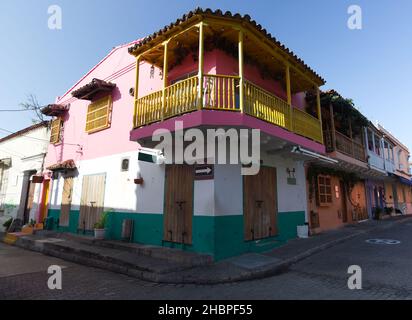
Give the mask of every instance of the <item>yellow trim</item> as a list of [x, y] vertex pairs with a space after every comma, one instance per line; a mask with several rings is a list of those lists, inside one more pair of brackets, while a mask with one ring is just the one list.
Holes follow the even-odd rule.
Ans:
[[[168, 73], [168, 41], [165, 41], [163, 44], [164, 48], [163, 71], [163, 80], [162, 99], [162, 107], [163, 111], [166, 109], [166, 92]], [[162, 112], [162, 116], [161, 119], [163, 119], [163, 114]]]
[[290, 71], [290, 67], [289, 63], [286, 63], [286, 71], [285, 69], [286, 77], [286, 88], [287, 98], [287, 102], [290, 108], [290, 123], [289, 130], [293, 131], [293, 112], [292, 99], [291, 90]]
[[[316, 89], [316, 94], [317, 108], [318, 118], [321, 130], [321, 132], [323, 132], [322, 122], [321, 107], [320, 94], [320, 90], [318, 86]], [[321, 139], [320, 143], [324, 144], [324, 140], [323, 133]]]
[[199, 110], [202, 106], [203, 102], [203, 87], [204, 57], [204, 24], [202, 20], [198, 25], [199, 29], [199, 55], [198, 62], [199, 60], [198, 67], [198, 83], [199, 87], [198, 92], [198, 106]]
[[134, 101], [134, 113], [133, 124], [135, 128], [137, 124], [136, 121], [138, 113], [137, 106], [138, 93], [139, 83], [139, 77], [140, 61], [141, 55], [138, 55], [136, 58], [136, 65], [135, 82]]
[[239, 31], [238, 37], [239, 35], [238, 44], [238, 52], [239, 60], [238, 58], [239, 68], [239, 79], [240, 77], [239, 86], [239, 102], [240, 112], [243, 113], [244, 111], [244, 59], [243, 36], [243, 32], [244, 31], [240, 30]]
[[61, 131], [63, 120], [59, 117], [52, 121], [50, 131], [50, 143], [53, 144], [57, 144], [61, 142]]
[[[86, 116], [86, 125], [85, 130], [88, 134], [103, 130], [109, 127], [110, 127], [110, 119], [112, 108], [112, 99], [111, 94], [107, 96], [102, 98], [90, 104], [89, 104]], [[88, 130], [88, 125], [91, 123], [98, 121], [96, 120], [104, 119], [105, 117], [106, 121], [102, 125], [98, 126], [93, 125]], [[104, 116], [94, 117], [94, 118], [90, 115], [92, 114], [105, 109], [106, 109], [106, 112]], [[96, 109], [92, 109], [102, 103], [104, 103], [104, 105]]]
[[[323, 135], [320, 120], [303, 111], [292, 106], [282, 99], [258, 86], [244, 79], [244, 90], [243, 94], [244, 104], [243, 112], [261, 120], [266, 121], [290, 131], [318, 142], [323, 143]], [[198, 75], [178, 82], [165, 88], [164, 93], [165, 101], [163, 104], [163, 90], [157, 91], [143, 97], [139, 98], [136, 102], [139, 114], [136, 120], [136, 127], [142, 126], [176, 116], [178, 116], [199, 109], [198, 101], [199, 95], [199, 78]], [[235, 103], [237, 102], [235, 93], [238, 81], [240, 82], [240, 77], [233, 76], [213, 75], [204, 75], [200, 82], [205, 84], [204, 95], [200, 109], [227, 111], [241, 111], [240, 106]]]

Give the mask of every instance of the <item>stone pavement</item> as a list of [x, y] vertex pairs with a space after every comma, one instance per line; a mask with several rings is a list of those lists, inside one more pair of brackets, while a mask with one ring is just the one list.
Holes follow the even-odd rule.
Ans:
[[[70, 262], [13, 246], [0, 243], [0, 299], [141, 299], [207, 300], [246, 299], [251, 301], [257, 299], [349, 299], [353, 300], [372, 299], [412, 299], [412, 275], [410, 264], [412, 257], [412, 222], [409, 218], [405, 223], [384, 223], [378, 228], [370, 228], [364, 225], [360, 228], [368, 231], [348, 239], [304, 259], [292, 265], [284, 272], [275, 276], [252, 280], [215, 284], [169, 284], [144, 281], [118, 273]], [[63, 290], [51, 290], [47, 288], [47, 268], [51, 265], [63, 266]], [[348, 277], [348, 267], [355, 264], [362, 268], [362, 290], [350, 290], [347, 285]], [[375, 238], [400, 240], [400, 245], [371, 244], [366, 240]], [[261, 263], [260, 259], [255, 264]]]
[[[298, 239], [290, 241], [285, 245], [265, 253], [251, 253], [228, 259], [212, 264], [203, 257], [198, 264], [193, 262], [197, 260], [190, 253], [188, 258], [180, 251], [167, 251], [168, 259], [161, 259], [162, 251], [158, 255], [151, 253], [164, 248], [126, 244], [119, 244], [130, 248], [118, 247], [116, 242], [101, 242], [95, 243], [90, 239], [82, 238], [78, 239], [72, 238], [61, 239], [47, 236], [47, 232], [41, 236], [31, 236], [22, 238], [15, 244], [21, 247], [37, 251], [73, 262], [108, 270], [127, 275], [143, 280], [160, 283], [179, 284], [213, 284], [226, 283], [267, 277], [287, 271], [294, 264], [310, 256], [371, 231], [383, 230], [400, 223], [412, 221], [412, 217], [401, 216], [381, 221], [367, 221], [356, 225], [352, 225], [305, 239]], [[56, 237], [56, 233], [50, 235]]]

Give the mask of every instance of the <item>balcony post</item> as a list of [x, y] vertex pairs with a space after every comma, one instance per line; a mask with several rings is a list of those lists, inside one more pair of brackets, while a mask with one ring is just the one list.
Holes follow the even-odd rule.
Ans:
[[134, 99], [134, 110], [133, 125], [135, 129], [137, 126], [138, 107], [137, 103], [138, 97], [139, 76], [140, 60], [140, 56], [139, 54], [136, 58], [136, 69], [135, 80]]
[[334, 152], [336, 149], [336, 131], [335, 127], [334, 114], [333, 106], [334, 105], [330, 104], [330, 113], [331, 127], [331, 131], [332, 145]]
[[352, 156], [355, 156], [354, 147], [353, 135], [352, 128], [352, 122], [350, 118], [349, 121], [349, 131], [351, 142], [351, 148]]
[[163, 69], [163, 74], [162, 72], [163, 80], [162, 100], [161, 120], [163, 121], [166, 107], [166, 88], [168, 84], [167, 82], [168, 74], [168, 42], [170, 41], [166, 41], [162, 44], [164, 45], [164, 50]]
[[289, 106], [289, 115], [290, 113], [289, 120], [289, 130], [292, 131], [293, 131], [293, 110], [291, 93], [291, 89], [290, 72], [290, 68], [289, 63], [286, 63], [285, 75], [286, 81], [286, 82], [287, 102]]
[[202, 20], [199, 24], [199, 50], [198, 55], [199, 53], [198, 62], [198, 89], [199, 87], [198, 94], [198, 110], [202, 109], [203, 105], [203, 83], [204, 61], [204, 24]]
[[320, 94], [320, 90], [318, 86], [316, 86], [316, 93], [317, 109], [318, 117], [320, 125], [321, 134], [322, 144], [324, 144], [323, 132], [322, 123], [321, 107]]
[[243, 32], [240, 28], [238, 36], [238, 53], [239, 73], [239, 104], [240, 112], [243, 113], [244, 111], [244, 62], [243, 37]]

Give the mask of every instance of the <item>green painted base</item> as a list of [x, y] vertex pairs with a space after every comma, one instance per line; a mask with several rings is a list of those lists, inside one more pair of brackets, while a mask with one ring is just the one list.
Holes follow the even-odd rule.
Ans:
[[[163, 229], [163, 214], [147, 214], [135, 213], [113, 212], [109, 215], [107, 227], [106, 238], [114, 240], [121, 240], [122, 223], [124, 219], [134, 219], [133, 242], [154, 245], [171, 247], [201, 253], [209, 254], [213, 256], [215, 260], [220, 260], [247, 252], [261, 252], [269, 250], [285, 243], [290, 239], [296, 238], [297, 234], [296, 226], [304, 224], [305, 220], [305, 214], [303, 211], [297, 212], [278, 213], [278, 229], [279, 233], [277, 236], [255, 241], [244, 241], [243, 220], [243, 215], [217, 216], [193, 216], [192, 241], [192, 245], [185, 245], [167, 242], [162, 241]], [[79, 211], [70, 211], [69, 227], [55, 227], [56, 231], [77, 233], [78, 227]], [[53, 216], [56, 222], [59, 217], [61, 210], [49, 210], [49, 216]]]

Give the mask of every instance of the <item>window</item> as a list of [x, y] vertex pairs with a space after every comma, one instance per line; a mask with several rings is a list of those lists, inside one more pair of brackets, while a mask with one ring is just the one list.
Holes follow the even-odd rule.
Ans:
[[386, 160], [390, 160], [389, 147], [389, 145], [387, 141], [384, 141], [384, 151], [383, 149], [384, 156]]
[[375, 140], [375, 153], [380, 156], [381, 155], [381, 151], [380, 138], [376, 135], [374, 136]]
[[123, 159], [122, 158], [121, 165], [121, 171], [124, 172], [129, 170], [129, 159], [127, 158]]
[[86, 129], [85, 129], [87, 133], [92, 133], [110, 127], [110, 118], [112, 106], [112, 99], [110, 95], [100, 99], [92, 103], [88, 107], [86, 121]]
[[63, 125], [63, 122], [61, 118], [57, 118], [53, 120], [51, 124], [51, 130], [50, 143], [52, 144], [56, 144], [60, 142], [61, 142], [61, 133]]
[[331, 178], [328, 176], [319, 175], [318, 178], [318, 185], [319, 205], [322, 206], [327, 206], [331, 204], [332, 202], [332, 195]]
[[371, 151], [374, 151], [373, 138], [373, 133], [372, 131], [368, 129], [367, 132], [368, 145], [368, 149]]

